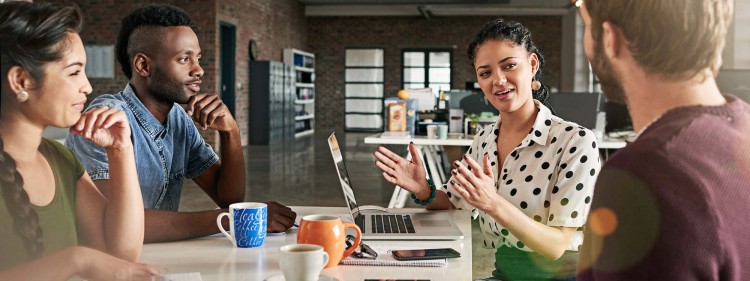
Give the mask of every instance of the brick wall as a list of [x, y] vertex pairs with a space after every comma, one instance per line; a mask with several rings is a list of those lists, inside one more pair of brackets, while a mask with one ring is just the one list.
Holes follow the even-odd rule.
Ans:
[[[453, 88], [464, 88], [465, 81], [476, 81], [476, 76], [465, 54], [469, 43], [485, 23], [497, 17], [489, 17], [450, 16], [427, 19], [419, 17], [308, 17], [307, 36], [313, 39], [308, 41], [309, 51], [316, 54], [316, 130], [344, 130], [344, 55], [346, 47], [383, 47], [385, 52], [384, 63], [384, 75], [385, 97], [394, 96], [401, 86], [401, 49], [406, 48], [453, 47], [452, 70]], [[547, 63], [544, 72], [542, 82], [553, 87], [560, 87], [560, 57], [562, 30], [562, 16], [517, 16], [504, 18], [519, 21], [531, 30], [535, 42], [545, 56]]]
[[216, 25], [217, 30], [220, 22], [230, 23], [235, 25], [237, 29], [236, 64], [236, 80], [241, 86], [235, 88], [236, 104], [236, 118], [242, 132], [243, 145], [247, 144], [249, 138], [247, 134], [249, 125], [248, 111], [250, 102], [248, 89], [249, 75], [249, 65], [248, 42], [252, 39], [256, 41], [258, 48], [258, 55], [257, 60], [266, 60], [283, 61], [283, 48], [290, 48], [305, 49], [307, 44], [306, 21], [304, 14], [304, 6], [295, 0], [260, 0], [246, 1], [218, 0], [218, 19]]
[[[162, 3], [171, 4], [184, 9], [195, 23], [195, 32], [199, 39], [202, 51], [201, 65], [205, 72], [201, 90], [207, 92], [216, 92], [218, 76], [211, 75], [217, 71], [218, 59], [218, 50], [217, 45], [218, 31], [216, 27], [216, 0], [198, 1], [182, 0], [148, 1], [126, 1], [76, 0], [72, 1], [62, 0], [53, 0], [49, 2], [65, 3], [74, 2], [80, 7], [84, 15], [84, 28], [81, 35], [84, 44], [101, 45], [115, 45], [120, 28], [121, 19], [134, 10], [152, 3]], [[115, 69], [115, 79], [101, 78], [89, 78], [90, 82], [93, 88], [93, 94], [88, 97], [89, 101], [99, 95], [116, 93], [122, 90], [128, 81], [115, 58], [113, 57]], [[205, 139], [213, 145], [218, 144], [218, 135], [214, 132], [209, 130], [201, 132]]]
[[[219, 26], [222, 21], [234, 24], [237, 28], [236, 81], [242, 85], [236, 88], [236, 118], [242, 133], [242, 144], [247, 144], [248, 113], [248, 65], [247, 45], [250, 38], [256, 39], [260, 48], [259, 59], [268, 60], [282, 60], [282, 48], [292, 47], [305, 49], [306, 43], [306, 26], [303, 6], [295, 0], [249, 0], [245, 1], [215, 0], [194, 1], [188, 0], [153, 0], [131, 1], [96, 0], [73, 0], [82, 10], [85, 16], [85, 25], [81, 36], [85, 44], [106, 45], [114, 45], [119, 31], [122, 18], [135, 9], [153, 3], [168, 3], [185, 9], [195, 23], [195, 31], [199, 39], [202, 50], [201, 65], [206, 73], [203, 79], [202, 92], [216, 92], [219, 88]], [[101, 94], [114, 93], [121, 91], [128, 81], [121, 71], [119, 64], [115, 61], [115, 79], [90, 79], [94, 91], [89, 100]], [[218, 134], [212, 130], [201, 132], [204, 137], [214, 148], [218, 148]], [[50, 0], [59, 4], [71, 2], [67, 0]]]

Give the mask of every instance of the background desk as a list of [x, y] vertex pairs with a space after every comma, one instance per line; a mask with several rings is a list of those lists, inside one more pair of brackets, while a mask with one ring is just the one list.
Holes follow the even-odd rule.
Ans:
[[[429, 139], [424, 136], [416, 136], [412, 138], [383, 138], [380, 133], [366, 137], [363, 141], [367, 144], [384, 144], [407, 145], [412, 141], [423, 156], [427, 176], [432, 179], [436, 186], [440, 187], [446, 180], [447, 171], [443, 171], [443, 167], [439, 164], [441, 160], [436, 151], [443, 151], [442, 146], [469, 146], [473, 143], [473, 138], [454, 139]], [[604, 155], [605, 161], [608, 156], [608, 149], [619, 149], [625, 147], [626, 142], [620, 139], [612, 138], [605, 136], [604, 138], [597, 141], [599, 149], [604, 151]], [[408, 198], [408, 192], [397, 186], [395, 186], [388, 208], [402, 208]], [[406, 159], [411, 161], [411, 154], [407, 152]]]
[[[473, 143], [473, 138], [453, 139], [429, 139], [424, 136], [416, 136], [412, 138], [382, 138], [380, 134], [375, 134], [365, 138], [364, 142], [367, 144], [388, 144], [407, 145], [411, 142], [413, 142], [422, 156], [426, 173], [428, 178], [432, 179], [436, 187], [441, 187], [446, 180], [447, 171], [444, 171], [440, 158], [436, 152], [445, 150], [441, 146], [469, 146]], [[388, 208], [401, 208], [405, 205], [409, 192], [395, 185], [394, 191], [391, 197]], [[406, 159], [411, 161], [411, 154], [407, 152]]]
[[[223, 281], [246, 280], [260, 281], [282, 273], [279, 267], [279, 248], [284, 245], [296, 243], [297, 229], [289, 230], [284, 236], [269, 236], [261, 248], [234, 248], [229, 240], [220, 234], [207, 237], [177, 242], [146, 244], [143, 249], [140, 262], [167, 269], [168, 273], [200, 272], [204, 281]], [[341, 281], [361, 281], [366, 278], [383, 279], [397, 278], [406, 279], [429, 279], [433, 281], [446, 280], [472, 280], [472, 249], [470, 212], [461, 210], [451, 210], [454, 220], [464, 234], [464, 240], [442, 241], [366, 241], [367, 245], [392, 248], [405, 247], [442, 248], [449, 247], [461, 252], [461, 258], [448, 259], [448, 267], [399, 267], [339, 265], [333, 268], [323, 270], [321, 274], [336, 278]], [[301, 216], [312, 214], [347, 214], [349, 209], [341, 207], [291, 207]], [[379, 253], [380, 256], [388, 253]]]

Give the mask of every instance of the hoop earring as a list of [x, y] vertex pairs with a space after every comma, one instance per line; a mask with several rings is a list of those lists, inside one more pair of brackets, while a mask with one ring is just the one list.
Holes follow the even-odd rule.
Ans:
[[532, 83], [532, 89], [535, 91], [539, 90], [541, 87], [541, 83], [537, 80], [533, 80]]
[[24, 91], [22, 91], [18, 93], [16, 97], [18, 101], [22, 103], [28, 100], [29, 96], [28, 92]]

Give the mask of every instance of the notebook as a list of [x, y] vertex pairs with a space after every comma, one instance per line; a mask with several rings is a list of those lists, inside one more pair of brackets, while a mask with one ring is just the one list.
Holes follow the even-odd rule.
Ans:
[[352, 182], [348, 175], [343, 157], [334, 132], [328, 137], [328, 142], [347, 205], [352, 219], [359, 226], [364, 240], [454, 240], [463, 239], [463, 234], [458, 228], [449, 212], [433, 211], [408, 211], [396, 209], [387, 209], [379, 207], [372, 207], [358, 206], [355, 197]]
[[[372, 249], [379, 254], [377, 259], [368, 259], [358, 258], [351, 255], [345, 259], [341, 260], [340, 264], [345, 265], [381, 266], [395, 266], [418, 267], [447, 267], [447, 259], [418, 260], [402, 261], [396, 260], [392, 255], [389, 248], [371, 246]], [[398, 247], [399, 250], [403, 249], [407, 250], [412, 249], [416, 249], [418, 248]]]

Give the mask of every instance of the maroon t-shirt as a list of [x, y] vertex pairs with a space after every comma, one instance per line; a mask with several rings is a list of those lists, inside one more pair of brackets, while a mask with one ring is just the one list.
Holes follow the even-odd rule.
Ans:
[[[726, 96], [727, 104], [720, 106], [692, 106], [673, 109], [649, 126], [636, 141], [614, 154], [605, 164], [598, 177], [583, 245], [580, 255], [578, 280], [750, 280], [750, 105], [732, 96]], [[595, 221], [595, 217], [608, 219]]]

